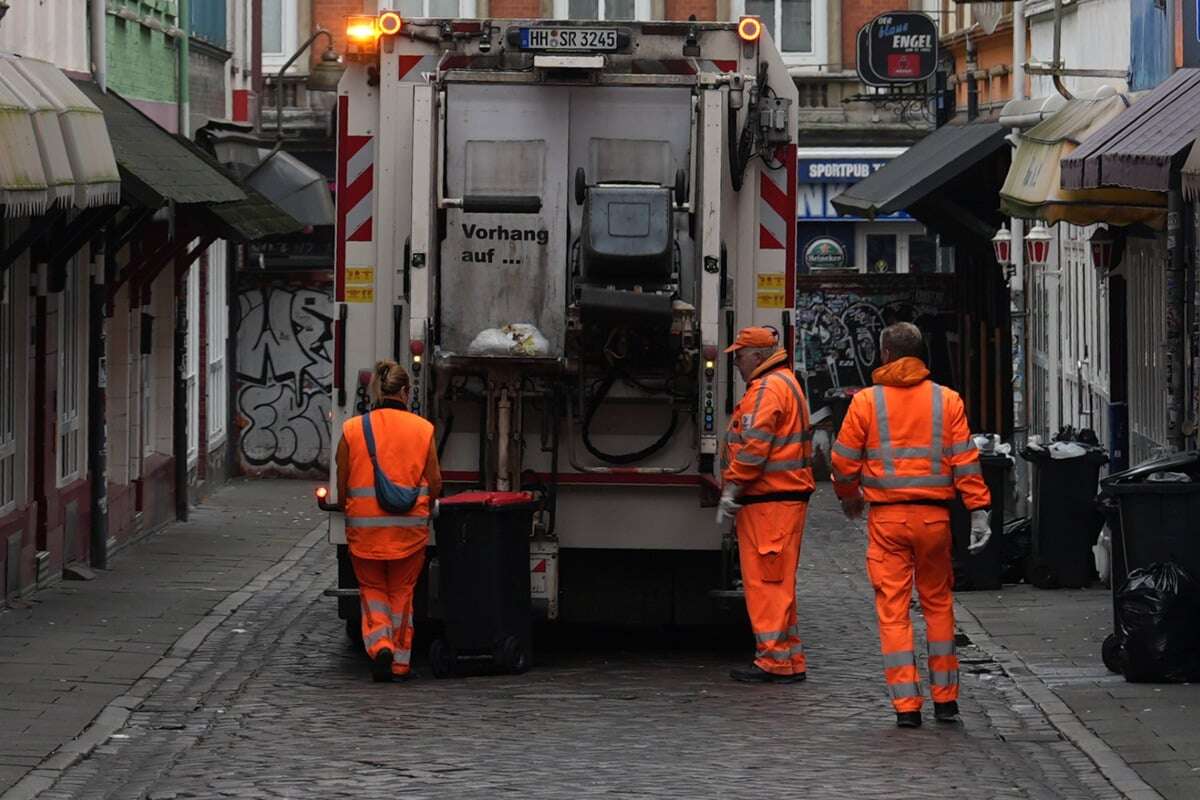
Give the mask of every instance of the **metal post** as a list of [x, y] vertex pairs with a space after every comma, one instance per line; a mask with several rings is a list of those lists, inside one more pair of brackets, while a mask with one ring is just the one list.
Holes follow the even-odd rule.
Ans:
[[[1012, 239], [1011, 256], [1013, 265], [1009, 289], [1010, 333], [1012, 367], [1013, 439], [1014, 451], [1023, 444], [1029, 433], [1029, 412], [1028, 380], [1029, 372], [1028, 343], [1028, 316], [1026, 282], [1026, 266], [1024, 262], [1024, 220], [1012, 217], [1010, 225]], [[1016, 0], [1013, 6], [1012, 98], [1018, 100], [1026, 100], [1025, 81], [1026, 39], [1025, 0]], [[1028, 489], [1028, 466], [1023, 459], [1017, 458], [1014, 467], [1014, 490], [1017, 514], [1024, 514]]]
[[107, 300], [107, 282], [115, 270], [113, 227], [111, 222], [102, 235], [103, 247], [94, 242], [92, 249], [92, 271], [90, 283], [89, 313], [88, 394], [88, 471], [91, 482], [90, 566], [99, 569], [107, 569], [109, 528], [107, 502], [107, 409], [106, 396], [107, 378], [105, 321], [109, 312]]

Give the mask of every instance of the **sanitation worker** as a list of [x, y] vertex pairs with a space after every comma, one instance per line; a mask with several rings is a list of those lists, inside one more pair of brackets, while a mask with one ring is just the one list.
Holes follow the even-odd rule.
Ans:
[[874, 387], [855, 394], [832, 450], [834, 488], [848, 517], [857, 518], [869, 502], [867, 568], [874, 590], [886, 682], [899, 727], [920, 727], [923, 702], [909, 612], [914, 579], [926, 620], [929, 672], [936, 720], [951, 722], [958, 717], [958, 674], [953, 617], [950, 506], [957, 489], [971, 515], [970, 551], [975, 554], [985, 546], [990, 535], [989, 518], [990, 495], [982, 477], [978, 454], [971, 438], [960, 395], [931, 381], [924, 361], [922, 333], [911, 323], [897, 323], [882, 330], [880, 345], [883, 366], [873, 372]]
[[728, 352], [734, 352], [734, 363], [748, 386], [730, 421], [722, 461], [723, 489], [717, 514], [717, 524], [734, 517], [747, 610], [757, 643], [756, 658], [749, 667], [730, 671], [734, 681], [759, 683], [792, 683], [806, 679], [806, 662], [797, 622], [795, 583], [808, 500], [814, 488], [811, 466], [811, 432], [807, 400], [791, 368], [788, 352], [779, 346], [776, 333], [767, 327], [752, 327], [741, 330]]
[[391, 360], [378, 362], [367, 391], [375, 406], [369, 414], [353, 417], [344, 423], [336, 455], [339, 497], [345, 508], [347, 544], [360, 590], [363, 640], [375, 682], [409, 678], [413, 630], [413, 592], [423, 566], [432, 510], [441, 490], [441, 479], [432, 424], [407, 410], [410, 382], [406, 369]]

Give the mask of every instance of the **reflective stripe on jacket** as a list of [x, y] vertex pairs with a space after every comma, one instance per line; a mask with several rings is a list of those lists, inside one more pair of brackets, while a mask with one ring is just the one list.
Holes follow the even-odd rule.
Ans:
[[722, 478], [725, 483], [733, 482], [741, 486], [743, 497], [779, 492], [811, 492], [815, 486], [811, 470], [812, 440], [808, 404], [801, 387], [789, 365], [787, 352], [781, 350], [766, 361], [755, 371], [729, 422], [722, 457]]
[[407, 514], [395, 514], [384, 510], [376, 500], [374, 472], [366, 444], [361, 415], [351, 418], [343, 424], [343, 436], [347, 443], [349, 454], [348, 496], [345, 500], [347, 541], [353, 554], [362, 558], [385, 559], [405, 558], [423, 548], [428, 540], [431, 503], [424, 472], [435, 429], [427, 420], [406, 411], [384, 408], [373, 411], [371, 419], [378, 463], [386, 476], [396, 485], [420, 488], [420, 496]]
[[969, 511], [991, 506], [991, 498], [981, 473], [978, 452], [970, 436], [962, 400], [957, 393], [928, 380], [929, 371], [919, 358], [898, 359], [874, 371], [875, 386], [855, 394], [832, 450], [834, 488], [839, 497], [853, 497], [861, 486], [866, 501], [877, 504], [926, 500], [941, 502], [953, 500], [956, 488]]

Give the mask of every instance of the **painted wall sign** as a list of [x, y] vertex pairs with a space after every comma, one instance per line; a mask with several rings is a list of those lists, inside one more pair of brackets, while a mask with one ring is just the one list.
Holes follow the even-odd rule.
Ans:
[[[852, 183], [801, 183], [798, 188], [797, 203], [797, 218], [801, 221], [812, 221], [829, 220], [852, 221], [866, 219], [859, 217], [840, 216], [832, 204], [833, 199], [852, 185]], [[901, 211], [893, 214], [876, 216], [877, 221], [894, 220], [907, 220], [911, 218], [906, 212]]]

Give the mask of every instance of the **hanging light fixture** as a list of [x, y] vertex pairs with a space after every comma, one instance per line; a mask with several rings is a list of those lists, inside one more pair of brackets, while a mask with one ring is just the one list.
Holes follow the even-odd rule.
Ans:
[[1110, 228], [1104, 227], [1098, 227], [1091, 235], [1089, 241], [1092, 263], [1094, 268], [1106, 274], [1114, 267], [1114, 256], [1116, 248], [1116, 237]]
[[1033, 267], [1038, 268], [1045, 267], [1048, 263], [1052, 238], [1044, 222], [1038, 221], [1030, 231], [1025, 235], [1026, 261]]
[[1001, 266], [1010, 266], [1012, 263], [1012, 235], [1003, 223], [1000, 228], [992, 240], [997, 264]]

